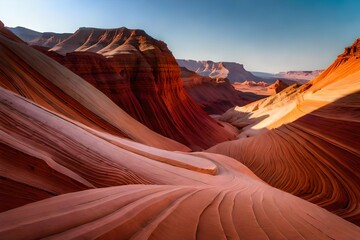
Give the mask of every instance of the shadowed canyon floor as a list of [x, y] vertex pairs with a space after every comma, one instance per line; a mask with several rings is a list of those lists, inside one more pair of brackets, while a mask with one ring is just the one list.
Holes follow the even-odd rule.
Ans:
[[[230, 109], [219, 118], [224, 124], [210, 118], [186, 93], [180, 77], [180, 70], [168, 49], [164, 45], [136, 30], [91, 30], [93, 38], [104, 40], [99, 42], [89, 37], [87, 29], [82, 29], [53, 48], [62, 54], [68, 52], [65, 56], [45, 51], [51, 58], [30, 47], [4, 28], [0, 28], [0, 200], [0, 239], [245, 239], [360, 239], [359, 215], [359, 152], [357, 140], [359, 136], [359, 105], [360, 67], [358, 41], [318, 77], [307, 84], [300, 87], [293, 85], [276, 94], [241, 107]], [[123, 106], [115, 98], [121, 91], [117, 88], [124, 90], [129, 98], [140, 101], [152, 101], [152, 113], [145, 112], [141, 121], [138, 104]], [[174, 126], [183, 125], [173, 130], [171, 139], [156, 132], [153, 121], [160, 125], [175, 115]], [[198, 88], [195, 96], [202, 96], [201, 91], [215, 93], [234, 92], [230, 85], [213, 85]], [[215, 106], [222, 97], [214, 97], [204, 103], [216, 110], [224, 110]], [[242, 130], [235, 141], [226, 141], [238, 133], [230, 124]], [[233, 104], [237, 98], [233, 95], [222, 99]], [[203, 152], [189, 152], [207, 146], [214, 146]], [[151, 91], [155, 97], [150, 98], [146, 91]], [[197, 77], [184, 84], [193, 84]], [[106, 91], [114, 88], [115, 94]], [[165, 104], [157, 111], [158, 104]], [[80, 45], [78, 38], [85, 40]], [[160, 118], [151, 120], [149, 116]]]

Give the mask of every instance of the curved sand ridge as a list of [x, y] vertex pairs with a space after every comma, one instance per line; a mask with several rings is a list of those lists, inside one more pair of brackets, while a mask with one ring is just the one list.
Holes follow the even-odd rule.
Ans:
[[[85, 191], [72, 190], [76, 192], [50, 198], [10, 210], [0, 214], [0, 234], [4, 239], [54, 238], [63, 239], [83, 237], [91, 239], [95, 238], [144, 239], [148, 238], [161, 239], [207, 239], [211, 238], [222, 239], [230, 238], [239, 239], [290, 239], [316, 238], [327, 239], [356, 239], [360, 237], [360, 228], [317, 206], [269, 186], [263, 182], [239, 162], [225, 156], [207, 153], [197, 153], [189, 154], [169, 152], [153, 148], [95, 131], [79, 123], [70, 121], [6, 90], [0, 89], [0, 110], [5, 119], [1, 118], [1, 131], [12, 135], [12, 141], [6, 141], [2, 150], [7, 151], [13, 148], [28, 155], [24, 159], [29, 160], [31, 155], [36, 152], [38, 163], [48, 163], [47, 158], [54, 160], [73, 182], [86, 188], [98, 188]], [[26, 178], [13, 180], [37, 188], [32, 194], [47, 191], [52, 183], [57, 187], [70, 186], [69, 183], [45, 181], [46, 185], [38, 186], [35, 182], [41, 182], [40, 176], [41, 165], [30, 162], [15, 169], [8, 168], [4, 171], [15, 170], [16, 176], [27, 170], [32, 173], [32, 181]], [[12, 192], [11, 198], [13, 203], [27, 192]], [[18, 165], [20, 159], [4, 159], [11, 165]], [[201, 169], [217, 169], [209, 174], [203, 173]], [[48, 165], [54, 169], [48, 174], [57, 176], [54, 165]], [[186, 162], [186, 167], [170, 161]], [[29, 171], [29, 163], [34, 167]], [[4, 176], [11, 180], [13, 176]], [[117, 186], [122, 184], [131, 184], [126, 186]], [[150, 153], [146, 157], [143, 152]], [[24, 202], [17, 202], [21, 206]]]
[[[360, 89], [360, 63], [358, 53], [359, 40], [357, 40], [352, 47], [347, 48], [329, 68], [312, 81], [298, 88], [289, 87], [278, 94], [243, 107], [230, 110], [222, 116], [221, 120], [230, 122], [239, 127], [244, 127], [239, 140], [228, 142], [214, 146], [208, 151], [223, 154], [235, 158], [247, 166], [259, 177], [273, 186], [308, 200], [321, 206], [356, 224], [360, 224], [360, 174], [358, 170], [360, 166], [360, 155], [358, 139], [360, 139], [359, 93]], [[245, 136], [254, 136], [249, 138]]]

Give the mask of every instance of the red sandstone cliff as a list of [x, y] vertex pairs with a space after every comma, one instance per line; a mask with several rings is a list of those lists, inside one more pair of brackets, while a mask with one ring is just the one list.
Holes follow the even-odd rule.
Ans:
[[[102, 91], [119, 106], [132, 116], [156, 132], [180, 142], [194, 149], [203, 149], [223, 141], [233, 138], [232, 134], [224, 130], [223, 126], [211, 118], [189, 97], [184, 89], [180, 75], [180, 70], [175, 59], [164, 43], [154, 39], [141, 30], [134, 30], [123, 28], [109, 30], [89, 28], [81, 28], [69, 38], [50, 49], [50, 55], [58, 61]], [[51, 54], [51, 51], [55, 51], [65, 56]]]

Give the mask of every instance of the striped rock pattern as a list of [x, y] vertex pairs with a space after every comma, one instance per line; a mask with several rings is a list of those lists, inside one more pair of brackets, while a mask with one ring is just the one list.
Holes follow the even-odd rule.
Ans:
[[360, 224], [360, 151], [359, 147], [360, 131], [360, 73], [359, 48], [359, 40], [357, 40], [352, 47], [347, 48], [344, 54], [340, 55], [332, 65], [319, 76], [308, 83], [298, 88], [290, 87], [278, 94], [243, 107], [230, 110], [220, 118], [242, 128], [239, 139], [214, 146], [209, 151], [233, 157], [247, 166], [258, 176], [271, 185], [319, 205], [358, 225]]

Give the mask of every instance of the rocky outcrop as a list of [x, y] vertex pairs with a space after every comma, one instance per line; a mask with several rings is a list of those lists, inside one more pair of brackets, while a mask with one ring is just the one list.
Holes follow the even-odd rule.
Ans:
[[34, 39], [27, 41], [29, 45], [43, 46], [44, 47], [51, 48], [58, 44], [67, 38], [72, 34], [68, 33], [57, 33], [49, 32], [45, 32], [43, 33]]
[[[223, 126], [211, 118], [192, 100], [184, 90], [179, 68], [174, 58], [163, 42], [153, 39], [141, 30], [133, 30], [122, 28], [109, 30], [89, 28], [81, 28], [70, 37], [54, 47], [49, 51], [52, 57], [99, 89], [129, 114], [156, 132], [182, 143], [194, 149], [203, 149], [235, 137], [227, 132]], [[55, 56], [51, 51], [55, 51], [65, 56]]]
[[200, 75], [204, 76], [208, 76], [214, 78], [228, 78], [231, 83], [238, 82], [242, 82], [246, 80], [261, 81], [261, 79], [255, 76], [251, 73], [245, 70], [243, 65], [238, 63], [232, 62], [223, 62], [203, 61], [187, 60], [181, 59], [177, 59], [178, 66], [184, 67], [190, 70], [195, 72]]
[[267, 87], [268, 92], [272, 95], [280, 92], [288, 87], [289, 87], [289, 85], [280, 80], [276, 80], [273, 84]]
[[201, 76], [181, 66], [181, 78], [186, 91], [195, 102], [201, 106], [203, 110], [210, 114], [221, 114], [230, 108], [236, 106], [241, 106], [251, 102], [260, 98], [255, 98], [255, 95], [251, 95], [235, 90], [228, 80], [229, 79], [217, 78], [212, 78], [205, 76]]
[[253, 170], [255, 174], [274, 187], [281, 189], [321, 206], [355, 224], [360, 225], [360, 184], [360, 173], [358, 172], [360, 155], [358, 144], [354, 139], [359, 139], [360, 133], [359, 117], [360, 67], [360, 61], [357, 54], [359, 40], [357, 40], [352, 47], [346, 48], [344, 53], [320, 75], [308, 83], [297, 88], [292, 86], [273, 96], [227, 112], [219, 119], [226, 121], [243, 128], [239, 136], [239, 140], [228, 142], [214, 146], [208, 151], [224, 154], [235, 158]]

